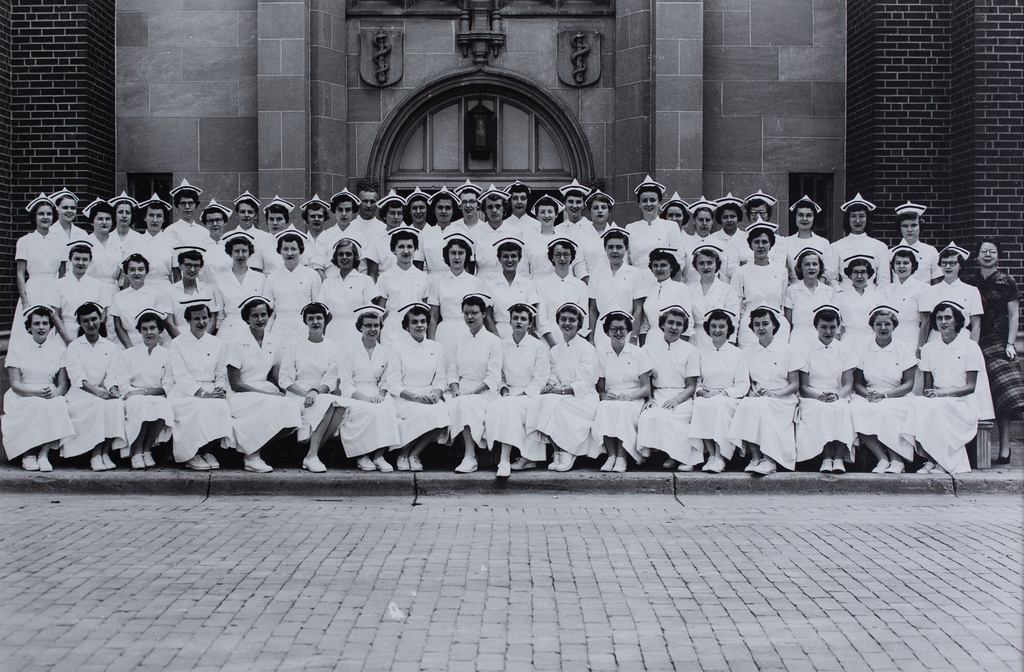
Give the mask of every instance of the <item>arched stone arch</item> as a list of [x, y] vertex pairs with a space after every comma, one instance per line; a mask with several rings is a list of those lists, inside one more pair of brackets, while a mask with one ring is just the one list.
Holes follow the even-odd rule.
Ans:
[[[390, 112], [382, 124], [371, 148], [367, 175], [377, 178], [383, 191], [394, 186], [401, 188], [412, 186], [405, 182], [422, 181], [424, 186], [468, 178], [476, 181], [491, 180], [504, 182], [519, 179], [540, 187], [554, 187], [567, 178], [575, 177], [585, 184], [594, 179], [594, 164], [588, 141], [574, 113], [540, 86], [518, 75], [492, 69], [484, 70], [472, 69], [447, 74], [425, 84], [412, 92]], [[417, 177], [414, 172], [406, 179], [401, 178], [397, 163], [401, 160], [412, 136], [425, 126], [430, 115], [455, 102], [479, 97], [498, 106], [508, 105], [510, 109], [522, 109], [529, 117], [543, 143], [545, 134], [551, 141], [547, 152], [557, 151], [561, 164], [560, 170], [511, 171], [498, 166], [493, 171], [469, 169], [462, 152], [461, 169], [433, 174], [428, 172]], [[462, 133], [455, 136], [462, 148]]]

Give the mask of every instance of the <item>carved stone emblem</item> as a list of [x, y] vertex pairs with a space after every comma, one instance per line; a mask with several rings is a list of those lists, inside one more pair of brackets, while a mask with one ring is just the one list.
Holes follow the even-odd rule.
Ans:
[[572, 29], [558, 32], [557, 72], [559, 79], [565, 84], [575, 87], [589, 86], [597, 82], [601, 73], [601, 32], [592, 30]]
[[403, 34], [401, 30], [390, 28], [361, 28], [360, 33], [360, 77], [366, 84], [377, 87], [385, 87], [396, 83], [401, 79], [403, 72]]

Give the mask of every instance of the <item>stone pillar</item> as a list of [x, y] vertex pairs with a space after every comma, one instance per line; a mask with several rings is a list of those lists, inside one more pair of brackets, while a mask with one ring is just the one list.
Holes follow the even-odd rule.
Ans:
[[346, 176], [348, 161], [347, 108], [347, 76], [348, 72], [347, 47], [346, 0], [310, 0], [310, 92], [311, 190], [326, 199], [346, 186]]
[[310, 193], [310, 69], [309, 8], [307, 0], [258, 0], [258, 68], [257, 72], [259, 148], [258, 158], [259, 174], [259, 198], [268, 200], [276, 194], [297, 203], [305, 201]]
[[[608, 171], [613, 177], [612, 194], [624, 201], [634, 198], [632, 190], [653, 167], [652, 156], [652, 19], [652, 0], [619, 0], [616, 4], [615, 99], [614, 157]], [[629, 206], [621, 209], [626, 212]]]
[[653, 89], [653, 138], [655, 179], [679, 191], [682, 197], [689, 200], [700, 196], [702, 187], [703, 119], [703, 0], [655, 0], [655, 71]]

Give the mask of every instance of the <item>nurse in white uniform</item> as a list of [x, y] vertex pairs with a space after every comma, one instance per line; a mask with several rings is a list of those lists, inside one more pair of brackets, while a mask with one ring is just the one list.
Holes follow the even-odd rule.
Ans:
[[897, 309], [897, 325], [893, 337], [911, 348], [915, 352], [921, 347], [927, 338], [930, 314], [931, 286], [914, 277], [919, 267], [917, 254], [913, 248], [901, 245], [892, 249], [890, 265], [892, 273], [892, 282], [884, 288], [885, 303]]
[[607, 458], [601, 470], [622, 473], [627, 470], [627, 455], [641, 464], [644, 458], [637, 447], [637, 427], [641, 411], [647, 406], [651, 398], [651, 362], [646, 352], [636, 345], [627, 343], [628, 335], [632, 330], [632, 319], [629, 314], [619, 311], [614, 311], [604, 316], [601, 326], [610, 341], [597, 347], [598, 375], [597, 391], [600, 399], [592, 431], [595, 440], [601, 441]]
[[264, 288], [264, 296], [269, 299], [273, 308], [273, 316], [267, 328], [281, 342], [290, 342], [303, 339], [307, 336], [308, 331], [301, 314], [302, 307], [318, 299], [322, 281], [320, 275], [313, 269], [300, 263], [309, 242], [308, 237], [296, 230], [289, 229], [277, 234], [277, 250], [282, 264], [268, 276]]
[[351, 238], [344, 237], [337, 241], [333, 248], [331, 262], [336, 269], [337, 273], [329, 273], [320, 290], [319, 301], [326, 305], [334, 317], [327, 332], [327, 338], [342, 348], [354, 347], [360, 339], [360, 333], [356, 326], [355, 308], [366, 305], [380, 298], [374, 279], [357, 271], [361, 261], [361, 248], [359, 243]]
[[[224, 237], [223, 251], [232, 259], [232, 270], [216, 280], [217, 299], [210, 307], [221, 306], [221, 311], [217, 317], [216, 335], [224, 341], [232, 341], [241, 337], [247, 328], [240, 315], [240, 303], [250, 296], [262, 295], [267, 277], [259, 271], [250, 268], [251, 255], [256, 251], [254, 238], [249, 234], [241, 230], [236, 230]], [[212, 250], [210, 254], [217, 254], [218, 250]]]
[[[739, 233], [735, 235], [744, 235], [752, 255], [752, 261], [737, 268], [731, 278], [730, 282], [741, 303], [740, 326], [738, 341], [740, 348], [747, 348], [758, 340], [749, 327], [749, 314], [752, 309], [760, 305], [769, 305], [781, 312], [784, 306], [786, 291], [789, 285], [788, 271], [782, 262], [775, 263], [771, 262], [771, 251], [775, 249], [777, 229], [776, 225], [760, 219], [749, 226], [745, 234]], [[780, 329], [779, 337], [789, 341], [789, 323], [785, 320]]]
[[796, 256], [796, 268], [797, 282], [787, 287], [784, 307], [786, 320], [790, 323], [791, 327], [789, 342], [799, 348], [806, 348], [817, 339], [817, 333], [813, 325], [814, 311], [822, 305], [834, 305], [836, 301], [836, 291], [822, 280], [822, 274], [824, 270], [822, 257], [815, 248], [806, 248]]
[[60, 226], [55, 224], [56, 207], [49, 197], [42, 193], [26, 206], [34, 230], [18, 239], [15, 247], [16, 277], [19, 297], [10, 331], [9, 352], [16, 350], [22, 343], [28, 345], [31, 338], [25, 329], [22, 315], [30, 306], [41, 305], [56, 307], [57, 285], [61, 264], [67, 259], [68, 251], [66, 244], [71, 241], [60, 232]]
[[660, 326], [663, 310], [669, 306], [677, 306], [686, 311], [688, 326], [682, 335], [686, 340], [690, 340], [694, 332], [688, 320], [692, 310], [691, 299], [691, 291], [689, 286], [673, 279], [679, 276], [681, 267], [676, 257], [676, 251], [668, 248], [656, 248], [649, 253], [649, 266], [653, 279], [643, 305], [644, 324], [641, 328], [641, 339], [645, 344], [647, 340], [663, 340], [663, 334]]
[[133, 253], [124, 260], [122, 267], [128, 279], [128, 286], [114, 296], [109, 312], [113, 319], [116, 335], [122, 346], [128, 348], [142, 342], [142, 337], [135, 328], [135, 316], [145, 308], [153, 309], [169, 316], [165, 321], [165, 328], [172, 337], [177, 337], [178, 331], [173, 323], [171, 301], [166, 293], [146, 285], [150, 266], [148, 260], [139, 253]]
[[[378, 293], [383, 300], [382, 305], [392, 311], [417, 303], [425, 303], [428, 297], [430, 281], [426, 273], [414, 266], [413, 259], [419, 245], [419, 233], [413, 227], [399, 227], [389, 231], [391, 252], [395, 258], [395, 265], [381, 273], [377, 281]], [[405, 344], [407, 337], [397, 316], [391, 316], [395, 319], [386, 319], [381, 343], [393, 347]]]
[[[463, 318], [462, 307], [463, 298], [470, 294], [485, 294], [485, 283], [472, 272], [473, 258], [472, 243], [468, 237], [459, 233], [453, 233], [444, 241], [443, 254], [448, 272], [431, 274], [429, 291], [427, 301], [431, 308], [431, 322], [427, 337], [442, 344], [450, 356], [459, 339], [469, 331]], [[493, 330], [493, 319], [485, 311], [485, 321], [489, 321]]]

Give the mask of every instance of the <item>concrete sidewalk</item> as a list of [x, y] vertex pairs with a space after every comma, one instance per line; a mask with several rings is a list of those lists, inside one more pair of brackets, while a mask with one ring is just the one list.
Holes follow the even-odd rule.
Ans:
[[887, 495], [920, 494], [962, 496], [989, 493], [1024, 494], [1024, 475], [1019, 468], [1003, 467], [956, 476], [849, 473], [837, 476], [810, 472], [786, 472], [758, 478], [744, 473], [703, 474], [662, 471], [640, 471], [623, 474], [608, 474], [586, 470], [558, 473], [541, 470], [514, 473], [508, 480], [496, 479], [492, 470], [463, 475], [445, 471], [379, 473], [337, 469], [324, 474], [313, 474], [297, 469], [279, 468], [270, 474], [255, 474], [233, 469], [199, 473], [173, 467], [161, 467], [144, 471], [94, 472], [76, 469], [60, 469], [47, 474], [28, 472], [12, 466], [0, 467], [0, 492], [11, 494], [72, 494], [133, 495], [253, 496], [276, 495], [314, 497], [366, 496], [391, 497], [426, 497], [507, 494], [657, 494], [681, 497], [689, 495], [724, 494], [776, 495], [780, 494]]

